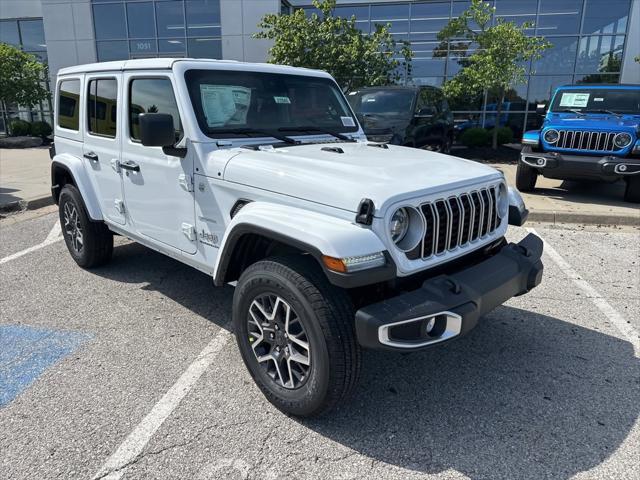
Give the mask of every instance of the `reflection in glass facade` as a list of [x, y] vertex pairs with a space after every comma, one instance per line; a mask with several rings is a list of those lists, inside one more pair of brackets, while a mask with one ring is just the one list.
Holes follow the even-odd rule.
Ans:
[[93, 20], [96, 38], [96, 46], [98, 61], [120, 60], [134, 58], [166, 57], [221, 58], [220, 0], [92, 0]]
[[[496, 10], [495, 16], [519, 24], [526, 22], [535, 23], [528, 33], [545, 36], [554, 46], [546, 51], [542, 59], [526, 66], [528, 73], [526, 84], [518, 86], [509, 93], [505, 106], [507, 122], [518, 136], [525, 129], [537, 128], [542, 120], [534, 111], [537, 103], [548, 102], [553, 91], [559, 85], [573, 83], [619, 83], [620, 73], [632, 0], [487, 0]], [[455, 18], [470, 5], [468, 0], [444, 0], [422, 1], [415, 0], [364, 4], [350, 4], [346, 1], [339, 2], [334, 14], [346, 17], [355, 16], [359, 27], [365, 32], [370, 32], [376, 23], [391, 24], [391, 31], [396, 39], [410, 42], [414, 55], [411, 77], [404, 76], [407, 83], [439, 85], [456, 74], [461, 68], [459, 61], [465, 53], [473, 51], [474, 46], [464, 41], [451, 43], [444, 55], [434, 57], [434, 48], [438, 46], [437, 34], [451, 18]], [[472, 98], [460, 99], [452, 103], [456, 120], [493, 126], [495, 122], [496, 99], [480, 94]], [[311, 6], [302, 6], [307, 14], [320, 13]]]
[[[26, 52], [36, 56], [43, 63], [47, 63], [47, 51], [42, 18], [29, 18], [27, 19], [18, 19], [4, 20], [0, 21], [0, 43], [5, 43], [17, 47]], [[29, 121], [46, 121], [52, 125], [52, 106], [50, 101], [44, 101], [39, 105], [32, 109], [27, 109], [21, 106], [15, 105], [8, 105], [6, 114], [9, 120], [20, 118]], [[0, 110], [0, 133], [6, 133], [6, 127], [3, 119], [2, 110]], [[48, 78], [42, 79], [48, 89]]]

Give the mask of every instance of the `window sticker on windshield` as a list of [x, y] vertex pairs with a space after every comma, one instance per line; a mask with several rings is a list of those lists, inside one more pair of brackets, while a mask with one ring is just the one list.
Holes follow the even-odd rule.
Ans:
[[563, 93], [560, 102], [560, 107], [572, 107], [583, 108], [587, 106], [589, 100], [590, 94], [586, 93]]
[[355, 123], [352, 117], [350, 117], [340, 116], [343, 126], [348, 127], [354, 127], [355, 125]]
[[595, 102], [603, 102], [604, 100], [604, 98], [600, 97], [596, 97], [592, 100]]
[[283, 96], [274, 96], [274, 101], [278, 104], [291, 104], [289, 97]]
[[201, 85], [200, 89], [202, 106], [208, 127], [219, 127], [227, 125], [242, 124], [246, 124], [246, 118], [251, 96], [251, 90], [247, 88], [238, 86], [218, 85]]

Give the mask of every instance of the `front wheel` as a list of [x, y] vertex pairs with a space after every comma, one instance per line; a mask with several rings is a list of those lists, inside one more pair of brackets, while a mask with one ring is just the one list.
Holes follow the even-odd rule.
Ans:
[[516, 187], [519, 191], [524, 192], [529, 192], [534, 190], [536, 184], [538, 173], [536, 169], [528, 166], [521, 161], [517, 164], [516, 179]]
[[640, 175], [636, 174], [625, 179], [626, 185], [624, 197], [625, 201], [633, 203], [640, 203]]
[[236, 339], [243, 360], [255, 382], [268, 400], [284, 413], [304, 417], [318, 415], [332, 408], [350, 396], [357, 382], [360, 368], [360, 349], [355, 339], [353, 307], [346, 293], [330, 284], [314, 259], [307, 255], [267, 259], [251, 265], [241, 275], [234, 294], [233, 309], [233, 322]]

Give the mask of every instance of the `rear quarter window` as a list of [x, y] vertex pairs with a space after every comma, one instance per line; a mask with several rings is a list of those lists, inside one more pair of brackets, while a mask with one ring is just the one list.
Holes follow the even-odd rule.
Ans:
[[58, 94], [58, 106], [57, 123], [59, 127], [75, 131], [79, 131], [79, 116], [80, 94], [80, 80], [65, 80], [60, 83]]

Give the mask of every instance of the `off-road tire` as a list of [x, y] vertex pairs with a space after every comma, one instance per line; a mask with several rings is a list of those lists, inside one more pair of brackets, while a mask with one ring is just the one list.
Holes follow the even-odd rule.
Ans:
[[[233, 302], [233, 324], [237, 342], [243, 360], [255, 382], [268, 400], [279, 409], [288, 414], [301, 417], [317, 416], [329, 410], [350, 397], [358, 380], [361, 364], [361, 350], [355, 339], [353, 306], [345, 291], [330, 284], [315, 259], [307, 255], [296, 255], [285, 257], [273, 257], [253, 264], [242, 273], [235, 290]], [[310, 365], [305, 383], [295, 389], [286, 389], [268, 376], [251, 346], [251, 338], [248, 330], [249, 310], [254, 300], [264, 294], [277, 295], [287, 302], [300, 318], [308, 338]]]
[[519, 161], [517, 166], [516, 177], [516, 186], [519, 191], [524, 192], [530, 192], [534, 190], [536, 184], [538, 173], [535, 168], [530, 167], [525, 164], [521, 161]]
[[[78, 265], [87, 269], [103, 265], [111, 260], [113, 249], [113, 235], [104, 223], [92, 221], [89, 217], [81, 195], [75, 186], [68, 184], [62, 188], [59, 199], [59, 217], [64, 239], [70, 254]], [[76, 208], [79, 225], [82, 232], [83, 244], [80, 250], [76, 249], [72, 236], [65, 227], [65, 210], [67, 206]]]
[[625, 201], [633, 203], [640, 203], [640, 174], [636, 174], [625, 179], [626, 184], [624, 198]]

